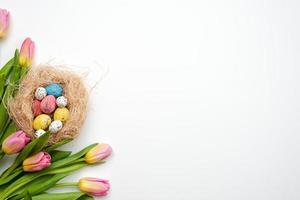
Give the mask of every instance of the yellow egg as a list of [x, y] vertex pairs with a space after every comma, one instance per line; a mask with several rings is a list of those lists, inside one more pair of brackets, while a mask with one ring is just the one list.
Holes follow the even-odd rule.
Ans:
[[48, 127], [51, 123], [51, 119], [49, 115], [43, 114], [38, 115], [34, 120], [33, 123], [33, 127], [35, 130], [42, 129], [44, 130], [48, 128]]
[[69, 110], [67, 108], [63, 107], [64, 108], [57, 108], [55, 112], [54, 113], [54, 120], [60, 120], [62, 122], [66, 122], [69, 118]]

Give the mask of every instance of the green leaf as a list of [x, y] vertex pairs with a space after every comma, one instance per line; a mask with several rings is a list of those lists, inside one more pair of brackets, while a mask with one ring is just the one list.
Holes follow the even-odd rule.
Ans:
[[54, 162], [65, 158], [69, 156], [72, 152], [70, 151], [63, 151], [55, 150], [51, 152], [52, 163], [53, 162]]
[[54, 150], [65, 144], [66, 144], [72, 141], [72, 139], [66, 139], [64, 140], [63, 140], [59, 142], [49, 146], [45, 148], [45, 152], [46, 151], [50, 153]]
[[14, 92], [17, 88], [17, 84], [19, 80], [20, 76], [20, 73], [21, 69], [19, 65], [19, 55], [18, 50], [16, 50], [14, 58], [13, 67], [9, 80], [8, 85], [5, 90], [0, 106], [0, 133], [2, 133], [4, 132], [5, 124], [7, 121], [7, 120], [9, 117], [6, 109], [9, 98], [14, 94]]
[[32, 200], [32, 198], [29, 192], [27, 190], [24, 198], [24, 200]]
[[21, 168], [17, 170], [11, 174], [4, 178], [1, 178], [0, 186], [1, 185], [2, 185], [6, 184], [10, 182], [20, 175], [20, 174], [24, 173], [23, 172], [22, 168]]
[[79, 169], [84, 167], [88, 165], [88, 164], [84, 162], [80, 162], [80, 163], [73, 164], [68, 166], [65, 166], [60, 168], [52, 169], [48, 171], [47, 170], [47, 174], [53, 174], [68, 173]]
[[46, 133], [41, 136], [42, 137], [37, 138], [28, 144], [17, 157], [15, 162], [19, 164], [21, 164], [25, 158], [26, 159], [29, 155], [36, 153], [37, 153], [42, 150], [46, 143], [47, 143], [51, 133], [47, 132]]
[[13, 133], [17, 131], [17, 128], [15, 123], [13, 123], [15, 122], [11, 120], [8, 122], [10, 122], [4, 133], [5, 134], [1, 137], [0, 144], [2, 144], [5, 139]]
[[94, 200], [94, 198], [90, 196], [86, 195], [82, 196], [77, 200]]
[[32, 153], [34, 148], [37, 144], [39, 140], [37, 139], [36, 139], [32, 141], [28, 144], [26, 146], [16, 158], [15, 162], [13, 163], [18, 166], [18, 165], [22, 163], [24, 159], [25, 159]]
[[64, 174], [53, 175], [49, 175], [43, 176], [39, 178], [34, 180], [31, 182], [26, 186], [20, 190], [15, 193], [19, 195], [10, 198], [10, 200], [14, 200], [21, 199], [24, 197], [26, 191], [29, 191], [31, 195], [37, 195], [55, 186], [56, 183], [67, 176], [68, 175], [69, 175], [68, 173], [64, 173]]
[[12, 58], [1, 68], [0, 73], [0, 75], [4, 75], [4, 77], [8, 77], [8, 76], [12, 69], [14, 62], [14, 58]]
[[5, 91], [6, 83], [6, 79], [5, 75], [1, 74], [0, 75], [0, 96], [1, 100], [0, 103], [2, 100], [2, 98]]
[[70, 192], [68, 193], [47, 193], [35, 196], [33, 196], [33, 200], [76, 200], [85, 195], [84, 193], [80, 192]]
[[14, 62], [14, 58], [11, 59], [1, 68], [0, 73], [0, 100], [1, 98], [0, 102], [1, 102], [5, 91], [7, 81], [12, 70]]
[[75, 161], [83, 156], [91, 149], [98, 144], [96, 143], [91, 145], [90, 145], [77, 153], [66, 158], [55, 162], [53, 163], [52, 164], [49, 169], [52, 169], [67, 165]]
[[38, 140], [37, 144], [34, 147], [32, 151], [32, 154], [40, 152], [45, 146], [48, 142], [50, 136], [50, 132], [47, 132], [40, 137], [34, 140]]
[[23, 187], [34, 180], [35, 180], [43, 176], [52, 174], [52, 175], [61, 173], [69, 173], [84, 167], [88, 165], [87, 163], [80, 163], [76, 164], [68, 166], [55, 169], [48, 169], [38, 172], [34, 173], [30, 173], [26, 174], [18, 179], [14, 182], [12, 183], [2, 191], [0, 191], [0, 200], [6, 200], [6, 198], [10, 196], [21, 188]]

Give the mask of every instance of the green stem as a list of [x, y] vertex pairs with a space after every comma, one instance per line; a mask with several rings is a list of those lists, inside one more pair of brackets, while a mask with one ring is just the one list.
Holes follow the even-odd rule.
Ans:
[[63, 187], [74, 186], [78, 186], [78, 182], [67, 182], [65, 183], [59, 183], [55, 184], [54, 188], [55, 187]]
[[70, 163], [70, 164], [74, 164], [82, 162], [86, 161], [85, 160], [85, 158], [80, 158], [76, 160], [75, 161]]

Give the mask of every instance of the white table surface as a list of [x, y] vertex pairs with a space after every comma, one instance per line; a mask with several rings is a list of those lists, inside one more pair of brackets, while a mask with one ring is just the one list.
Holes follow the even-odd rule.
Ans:
[[299, 14], [300, 2], [296, 0], [230, 0], [226, 1], [218, 0], [206, 1], [190, 0], [159, 0], [145, 1], [137, 0], [101, 1], [93, 0], [87, 1], [55, 0], [33, 1], [2, 0], [0, 6], [9, 10], [12, 16], [12, 25], [8, 37], [0, 43], [0, 63], [3, 64], [13, 54], [14, 48], [19, 47], [25, 37], [29, 36], [35, 41], [37, 46], [35, 64], [46, 63], [67, 65], [76, 71], [86, 73], [86, 80], [90, 87], [98, 83], [91, 93], [88, 116], [80, 137], [63, 149], [78, 150], [95, 141], [105, 141], [113, 146], [114, 154], [105, 165], [86, 168], [71, 176], [67, 180], [75, 180], [83, 176], [94, 176], [110, 179], [112, 186], [110, 195], [101, 199], [114, 200], [278, 200], [298, 200], [300, 196], [300, 132], [300, 94], [299, 89], [300, 65], [300, 31]]

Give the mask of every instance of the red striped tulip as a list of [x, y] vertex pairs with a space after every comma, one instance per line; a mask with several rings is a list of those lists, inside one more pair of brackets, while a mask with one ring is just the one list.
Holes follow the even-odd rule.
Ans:
[[19, 57], [19, 62], [20, 66], [24, 67], [28, 67], [31, 66], [33, 58], [33, 57], [35, 46], [34, 42], [29, 38], [26, 38], [22, 44]]
[[28, 172], [33, 172], [40, 171], [50, 166], [51, 164], [51, 156], [46, 152], [40, 152], [36, 154], [27, 158], [23, 161], [23, 171]]
[[0, 38], [4, 37], [6, 35], [9, 25], [9, 12], [7, 10], [3, 9], [0, 8]]
[[85, 161], [90, 164], [93, 164], [101, 161], [109, 156], [112, 152], [112, 147], [107, 144], [98, 144], [89, 151], [85, 156]]
[[94, 196], [103, 196], [107, 195], [108, 190], [110, 189], [110, 185], [108, 181], [103, 179], [86, 177], [87, 178], [84, 178], [80, 179], [79, 183], [79, 187], [81, 191], [89, 195]]
[[14, 133], [5, 139], [2, 145], [2, 148], [3, 152], [9, 155], [17, 153], [21, 151], [30, 141], [31, 140], [24, 131], [21, 130]]

